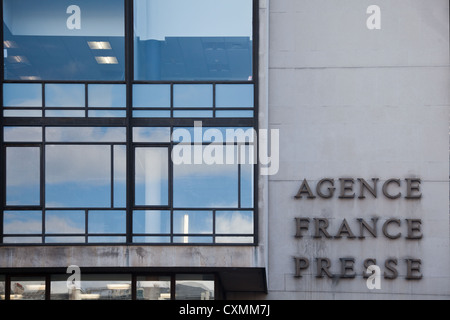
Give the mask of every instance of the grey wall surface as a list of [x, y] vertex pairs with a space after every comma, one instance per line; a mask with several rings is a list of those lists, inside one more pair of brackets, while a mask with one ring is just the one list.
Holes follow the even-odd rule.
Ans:
[[[408, 0], [402, 1], [380, 0], [278, 0], [261, 2], [261, 50], [264, 50], [264, 32], [268, 29], [269, 60], [267, 70], [262, 60], [261, 94], [264, 99], [264, 81], [268, 81], [268, 106], [261, 101], [261, 118], [267, 120], [267, 127], [280, 131], [280, 171], [275, 175], [268, 177], [268, 199], [263, 203], [268, 209], [268, 295], [237, 295], [233, 298], [298, 299], [450, 299], [449, 188], [449, 8], [449, 0]], [[339, 199], [337, 189], [334, 198], [294, 199], [303, 179], [307, 179], [313, 190], [320, 179], [334, 177], [338, 189], [338, 178], [370, 178], [379, 178], [377, 199], [366, 193], [366, 199], [358, 199], [358, 189], [355, 183], [356, 199]], [[366, 238], [314, 239], [314, 218], [327, 218], [330, 224], [328, 231], [334, 236], [345, 218], [355, 235], [359, 236], [358, 217], [370, 222], [373, 217], [379, 218], [376, 238], [366, 233]], [[376, 259], [381, 271], [381, 289], [369, 289], [362, 274], [365, 269], [362, 262], [369, 258]], [[371, 15], [365, 12], [370, 5], [378, 5], [381, 10], [381, 30], [369, 30], [365, 23]], [[402, 197], [394, 200], [383, 197], [381, 185], [390, 178], [402, 179], [401, 186], [391, 185], [393, 191], [402, 191]], [[421, 199], [406, 199], [406, 178], [420, 178]], [[406, 219], [421, 219], [422, 239], [408, 240]], [[334, 278], [317, 278], [317, 258], [329, 258]], [[421, 259], [420, 280], [407, 280], [407, 259]], [[355, 279], [341, 278], [341, 258], [354, 258]], [[402, 237], [394, 240], [383, 236], [382, 225], [389, 218], [401, 219], [401, 226], [390, 225], [390, 233], [402, 232]], [[311, 221], [303, 238], [296, 238], [295, 218], [308, 217]], [[295, 277], [294, 257], [306, 257], [311, 265], [302, 272], [302, 278]], [[385, 279], [384, 274], [391, 274], [384, 264], [387, 259], [396, 259], [397, 279]], [[263, 112], [267, 107], [268, 115]]]

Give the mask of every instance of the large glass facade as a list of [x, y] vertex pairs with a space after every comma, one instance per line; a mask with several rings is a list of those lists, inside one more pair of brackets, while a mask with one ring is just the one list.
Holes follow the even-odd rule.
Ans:
[[[3, 0], [3, 60], [0, 139], [2, 154], [0, 158], [1, 179], [0, 190], [0, 245], [33, 244], [107, 244], [112, 243], [225, 245], [230, 244], [248, 245], [257, 243], [257, 228], [255, 162], [257, 116], [256, 46], [257, 30], [253, 10], [257, 5], [257, 0], [80, 0], [76, 1], [56, 0]], [[143, 293], [153, 295], [151, 280], [142, 279]]]

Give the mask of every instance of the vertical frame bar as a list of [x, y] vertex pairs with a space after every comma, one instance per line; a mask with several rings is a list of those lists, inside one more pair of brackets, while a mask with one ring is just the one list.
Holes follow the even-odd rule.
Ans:
[[[0, 3], [0, 16], [2, 27], [0, 33], [0, 41], [2, 48], [0, 55], [1, 59], [0, 68], [0, 81], [1, 79], [0, 88], [0, 101], [1, 105], [0, 116], [0, 164], [1, 175], [2, 179], [0, 179], [0, 202], [1, 206], [0, 211], [0, 244], [4, 243], [3, 242], [3, 213], [4, 207], [6, 203], [5, 192], [5, 180], [6, 172], [4, 166], [4, 156], [5, 152], [3, 140], [4, 140], [3, 109], [3, 92], [4, 70], [4, 53], [3, 20], [3, 0]], [[9, 298], [9, 295], [6, 296]], [[5, 286], [8, 287], [8, 285]]]
[[134, 11], [133, 0], [124, 0], [125, 26], [125, 71], [126, 93], [126, 112], [127, 116], [126, 123], [126, 152], [127, 156], [126, 173], [126, 243], [132, 243], [132, 216], [134, 204], [134, 176], [134, 155], [132, 131], [133, 125], [132, 116], [133, 110], [132, 112], [133, 101], [132, 101], [134, 73], [134, 53], [133, 46], [134, 34], [133, 15]]
[[[259, 0], [253, 0], [253, 72], [253, 77], [252, 77], [254, 88], [254, 129], [259, 135], [259, 32]], [[254, 195], [253, 199], [254, 221], [254, 245], [258, 245], [259, 239], [259, 230], [258, 228], [259, 224], [258, 195], [259, 187], [258, 189], [259, 172], [258, 155], [259, 150], [258, 145], [259, 139], [256, 139], [254, 148], [256, 153], [256, 159], [254, 167], [253, 176]]]

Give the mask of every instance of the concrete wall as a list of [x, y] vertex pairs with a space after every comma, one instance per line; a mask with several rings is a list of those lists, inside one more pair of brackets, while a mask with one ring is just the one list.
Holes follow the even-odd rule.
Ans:
[[[234, 298], [296, 299], [395, 299], [450, 298], [449, 195], [448, 113], [449, 109], [449, 0], [408, 0], [402, 1], [380, 0], [270, 0], [269, 29], [269, 128], [280, 129], [280, 171], [268, 179], [269, 197], [266, 203], [269, 209], [268, 279], [269, 295], [235, 295]], [[294, 199], [303, 179], [307, 179], [313, 189], [320, 178], [372, 178], [380, 178], [376, 200], [368, 194], [366, 199], [339, 199], [337, 195], [330, 199]], [[358, 237], [357, 217], [370, 222], [371, 217], [379, 217], [378, 237], [367, 236], [363, 239], [314, 239], [313, 218], [327, 218], [330, 223], [329, 232], [335, 236], [344, 218]], [[389, 178], [414, 178], [420, 178], [421, 199], [388, 199], [381, 194], [381, 185]], [[381, 290], [369, 290], [363, 277], [363, 260], [375, 257], [382, 273], [389, 272], [384, 265], [386, 259], [397, 258], [398, 279], [392, 280], [381, 278]], [[392, 228], [403, 233], [401, 238], [392, 240], [382, 236], [382, 223], [391, 217], [402, 220], [401, 228]], [[377, 4], [381, 10], [381, 30], [370, 30], [366, 27], [367, 7]], [[405, 219], [421, 219], [423, 238], [419, 240], [405, 239], [407, 229]], [[316, 277], [316, 260], [319, 256], [329, 258], [332, 264], [330, 270], [335, 275], [333, 279]], [[340, 278], [340, 258], [355, 257], [354, 271], [358, 274], [353, 280]], [[406, 280], [408, 258], [421, 259], [421, 280]], [[303, 239], [296, 238], [295, 219], [300, 216], [312, 219]], [[302, 272], [302, 278], [295, 278], [294, 257], [307, 257], [311, 266]], [[405, 195], [405, 181], [401, 191]]]

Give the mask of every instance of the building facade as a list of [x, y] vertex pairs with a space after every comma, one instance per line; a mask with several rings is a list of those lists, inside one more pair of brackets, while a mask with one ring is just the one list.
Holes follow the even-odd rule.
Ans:
[[0, 295], [2, 299], [366, 299], [450, 298], [449, 191], [449, 2], [445, 0], [372, 1], [220, 0], [73, 0], [2, 0], [3, 42], [1, 150]]

